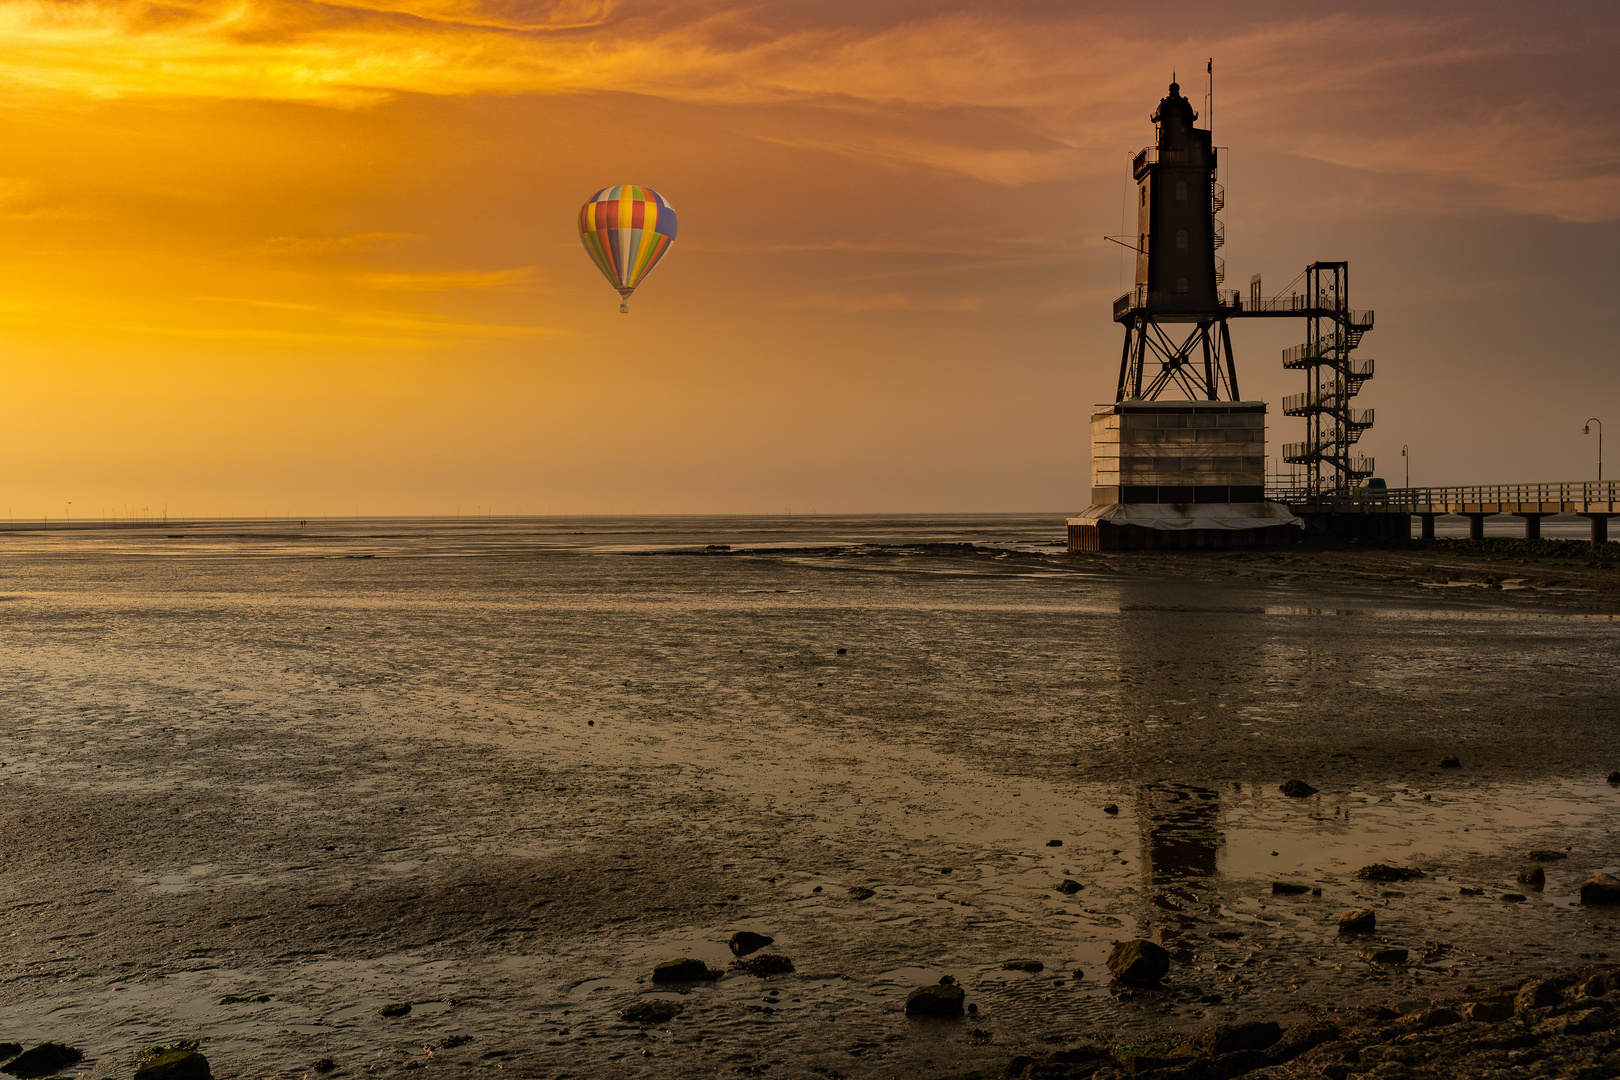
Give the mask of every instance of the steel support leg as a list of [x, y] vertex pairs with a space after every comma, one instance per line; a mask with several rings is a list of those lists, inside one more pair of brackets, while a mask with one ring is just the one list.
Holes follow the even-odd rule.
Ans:
[[1543, 514], [1536, 513], [1516, 514], [1524, 519], [1525, 524], [1524, 539], [1529, 540], [1537, 540], [1541, 538], [1541, 530], [1540, 525]]
[[1583, 514], [1591, 521], [1591, 544], [1599, 545], [1607, 542], [1607, 524], [1610, 514]]
[[1466, 515], [1470, 521], [1470, 541], [1481, 541], [1485, 538], [1484, 533], [1484, 524], [1486, 516], [1493, 516], [1482, 513], [1471, 513]]
[[1434, 532], [1436, 515], [1432, 513], [1425, 513], [1418, 515], [1421, 519], [1420, 538], [1424, 540], [1432, 540], [1436, 537]]

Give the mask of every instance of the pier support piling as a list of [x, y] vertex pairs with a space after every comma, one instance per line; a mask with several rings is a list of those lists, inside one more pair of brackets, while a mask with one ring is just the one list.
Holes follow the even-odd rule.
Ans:
[[1493, 515], [1482, 513], [1469, 513], [1465, 515], [1469, 518], [1470, 524], [1469, 536], [1471, 541], [1481, 541], [1485, 538], [1484, 529], [1485, 518]]
[[1529, 540], [1537, 540], [1541, 538], [1541, 518], [1548, 515], [1540, 513], [1522, 513], [1517, 515], [1523, 518], [1525, 523], [1524, 530], [1524, 539]]
[[1591, 513], [1578, 515], [1589, 518], [1591, 525], [1591, 544], [1598, 545], [1605, 543], [1608, 537], [1608, 520], [1611, 515], [1600, 513]]
[[1418, 515], [1421, 519], [1420, 540], [1433, 540], [1435, 537], [1435, 519], [1437, 515], [1432, 513], [1425, 513]]

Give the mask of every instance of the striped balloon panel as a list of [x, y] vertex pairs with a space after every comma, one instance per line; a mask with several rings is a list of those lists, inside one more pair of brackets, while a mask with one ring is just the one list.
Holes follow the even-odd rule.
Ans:
[[586, 202], [580, 211], [579, 226], [582, 243], [600, 271], [621, 294], [628, 296], [664, 255], [677, 234], [677, 219], [673, 208], [665, 198], [652, 190], [636, 185], [617, 185], [600, 190]]

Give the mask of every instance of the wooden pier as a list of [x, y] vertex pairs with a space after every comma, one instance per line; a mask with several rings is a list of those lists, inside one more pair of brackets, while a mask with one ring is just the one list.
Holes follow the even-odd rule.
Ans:
[[[1391, 531], [1397, 518], [1407, 518], [1405, 535], [1409, 535], [1411, 515], [1421, 518], [1421, 538], [1433, 539], [1435, 518], [1445, 514], [1469, 518], [1471, 539], [1483, 539], [1485, 518], [1507, 514], [1524, 519], [1525, 539], [1539, 539], [1541, 518], [1561, 513], [1587, 518], [1591, 523], [1591, 540], [1595, 544], [1607, 541], [1608, 519], [1620, 513], [1620, 481], [1565, 482], [1373, 489], [1306, 498], [1303, 492], [1273, 491], [1267, 497], [1286, 504], [1299, 516], [1330, 531], [1370, 536]], [[1367, 519], [1374, 515], [1387, 519], [1376, 526]]]

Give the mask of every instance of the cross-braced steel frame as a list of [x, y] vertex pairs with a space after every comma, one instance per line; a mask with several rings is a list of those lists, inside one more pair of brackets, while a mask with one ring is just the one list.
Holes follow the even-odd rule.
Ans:
[[1126, 325], [1116, 401], [1156, 399], [1173, 385], [1189, 400], [1240, 400], [1231, 341], [1225, 317], [1195, 322], [1184, 338], [1166, 328], [1179, 329], [1188, 324], [1180, 322], [1162, 322], [1140, 311]]

